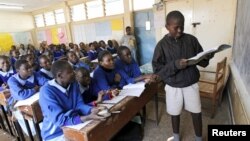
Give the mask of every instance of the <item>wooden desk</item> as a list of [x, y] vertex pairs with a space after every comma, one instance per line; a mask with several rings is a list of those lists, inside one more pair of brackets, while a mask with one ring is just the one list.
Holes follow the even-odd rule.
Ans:
[[28, 132], [29, 135], [31, 140], [34, 140], [29, 126], [28, 120], [32, 120], [37, 134], [38, 139], [41, 141], [42, 141], [40, 127], [39, 128], [39, 124], [43, 119], [43, 117], [41, 109], [39, 103], [38, 99], [37, 101], [34, 102], [30, 105], [19, 106], [18, 109], [22, 114], [25, 120], [25, 124], [27, 128]]
[[121, 113], [117, 114], [113, 114], [108, 118], [104, 121], [94, 121], [89, 124], [85, 127], [80, 130], [76, 130], [71, 128], [65, 127], [63, 127], [63, 130], [66, 140], [75, 141], [107, 141], [109, 140], [123, 127], [145, 106], [157, 93], [158, 88], [158, 84], [156, 83], [152, 83], [146, 87], [144, 91], [140, 97], [127, 97], [117, 104], [112, 107], [111, 111], [121, 110]]

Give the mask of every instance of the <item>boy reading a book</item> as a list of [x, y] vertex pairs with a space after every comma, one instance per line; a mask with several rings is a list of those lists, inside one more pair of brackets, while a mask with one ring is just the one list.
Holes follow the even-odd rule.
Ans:
[[[196, 137], [195, 138], [196, 141], [202, 141], [202, 124], [201, 105], [199, 92], [199, 88], [197, 83], [200, 76], [199, 71], [195, 65], [187, 66], [187, 58], [190, 58], [203, 51], [201, 46], [196, 37], [189, 34], [183, 33], [184, 27], [184, 17], [181, 12], [177, 11], [172, 11], [167, 15], [166, 22], [166, 29], [170, 32], [162, 38], [158, 43], [155, 49], [152, 62], [154, 73], [160, 76], [160, 78], [164, 81], [166, 94], [167, 112], [171, 115], [174, 141], [179, 141], [180, 139], [179, 131], [180, 117], [183, 105], [187, 111], [191, 112]], [[209, 59], [213, 57], [213, 54], [197, 63], [199, 66], [206, 67], [209, 63]]]

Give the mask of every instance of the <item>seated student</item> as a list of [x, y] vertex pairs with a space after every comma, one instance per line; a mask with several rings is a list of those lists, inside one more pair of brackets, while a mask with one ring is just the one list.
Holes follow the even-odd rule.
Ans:
[[39, 101], [43, 115], [44, 119], [43, 120], [43, 124], [41, 132], [43, 140], [49, 141], [56, 140], [60, 141], [64, 140], [63, 133], [61, 127], [69, 125], [75, 125], [92, 119], [97, 120], [104, 119], [96, 115], [100, 108], [93, 108], [83, 103], [82, 99], [80, 95], [80, 90], [76, 81], [75, 80], [75, 75], [73, 69], [67, 61], [60, 60], [55, 62], [52, 66], [52, 73], [55, 79], [51, 80], [41, 88]]
[[16, 73], [15, 70], [14, 71], [10, 64], [10, 60], [9, 57], [3, 55], [1, 56], [0, 57], [0, 80], [2, 83], [0, 89], [3, 90], [8, 88], [7, 82], [10, 77]]
[[55, 61], [56, 60], [57, 60], [63, 56], [64, 56], [64, 52], [61, 51], [61, 46], [60, 45], [56, 45], [55, 50], [53, 52]]
[[96, 52], [95, 47], [93, 43], [89, 43], [90, 50], [88, 52], [88, 59], [91, 61], [96, 59], [97, 57], [97, 50]]
[[36, 61], [34, 54], [27, 54], [23, 56], [20, 57], [22, 58], [20, 59], [27, 60], [29, 64], [33, 69], [33, 71], [37, 71], [35, 72], [39, 71], [40, 68], [37, 62]]
[[100, 40], [98, 44], [99, 44], [99, 45], [98, 49], [96, 49], [98, 54], [102, 51], [107, 50], [106, 47], [106, 43], [102, 40]]
[[126, 85], [130, 83], [134, 83], [145, 80], [146, 81], [148, 81], [155, 76], [156, 78], [156, 76], [152, 74], [142, 75], [140, 69], [138, 65], [132, 57], [131, 52], [129, 48], [125, 46], [120, 46], [118, 49], [118, 56], [119, 56], [116, 60], [115, 65], [118, 71], [121, 76], [125, 81], [125, 84], [123, 85]]
[[[11, 60], [11, 64], [13, 68], [15, 65], [15, 63], [19, 58], [19, 54], [20, 56], [19, 50], [15, 49], [12, 49], [10, 52]], [[15, 69], [16, 68], [14, 68], [14, 69]]]
[[115, 68], [113, 57], [109, 51], [103, 51], [98, 55], [98, 59], [99, 65], [95, 70], [93, 76], [94, 81], [95, 81], [97, 93], [98, 92], [102, 90], [106, 91], [112, 89], [120, 89], [124, 85], [124, 81], [121, 77], [120, 75]]
[[83, 67], [89, 70], [90, 70], [90, 66], [80, 61], [76, 54], [74, 53], [76, 52], [70, 51], [67, 53], [67, 58], [70, 65], [75, 69], [81, 67]]
[[53, 76], [51, 72], [51, 67], [52, 63], [50, 59], [49, 60], [48, 56], [44, 55], [41, 55], [39, 58], [39, 63], [41, 68], [38, 72], [38, 73], [49, 80], [53, 79]]
[[90, 77], [90, 75], [89, 71], [85, 68], [77, 68], [75, 71], [76, 75], [76, 79], [78, 82], [80, 90], [81, 95], [85, 104], [86, 102], [88, 105], [95, 106], [103, 101], [103, 99], [108, 99], [116, 95], [117, 95], [118, 91], [114, 90], [106, 91], [100, 91], [97, 93], [95, 85], [93, 78]]
[[114, 48], [113, 43], [111, 40], [108, 40], [108, 45], [107, 50], [112, 54], [114, 54], [118, 51]]
[[82, 42], [80, 42], [79, 47], [80, 45], [80, 50], [84, 56], [88, 56], [87, 50], [88, 50], [86, 45]]
[[[7, 82], [8, 86], [10, 87], [10, 91], [11, 95], [8, 99], [8, 110], [10, 110], [15, 116], [17, 118], [20, 125], [26, 134], [27, 134], [27, 130], [25, 126], [25, 121], [24, 123], [23, 117], [20, 112], [21, 111], [16, 110], [13, 108], [16, 101], [23, 100], [24, 100], [30, 97], [39, 91], [40, 86], [44, 85], [48, 80], [39, 74], [34, 72], [28, 61], [20, 59], [22, 60], [16, 60], [15, 67], [17, 72], [16, 74], [11, 76]], [[34, 130], [33, 126], [31, 126], [33, 135], [35, 134], [35, 130]], [[32, 122], [31, 125], [33, 125]]]

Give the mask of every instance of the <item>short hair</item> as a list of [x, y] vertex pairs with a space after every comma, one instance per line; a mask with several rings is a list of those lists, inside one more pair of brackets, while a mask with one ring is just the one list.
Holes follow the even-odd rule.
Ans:
[[131, 29], [131, 28], [132, 27], [128, 26], [127, 25], [126, 30]]
[[21, 65], [29, 63], [28, 62], [28, 61], [24, 59], [19, 59], [21, 60], [17, 60], [14, 65], [15, 67], [15, 69], [19, 70], [21, 66]]
[[76, 73], [79, 72], [83, 75], [87, 75], [88, 74], [89, 75], [90, 74], [89, 70], [83, 67], [80, 67], [75, 70]]
[[112, 55], [109, 51], [105, 50], [101, 51], [98, 55], [98, 62], [104, 61], [103, 60], [103, 58], [107, 55], [111, 55], [112, 57]]
[[185, 20], [183, 14], [179, 11], [172, 11], [170, 12], [169, 12], [166, 18], [166, 24], [169, 24], [169, 21], [173, 19], [176, 19], [183, 23], [184, 23]]
[[127, 48], [128, 50], [130, 49], [126, 46], [120, 46], [117, 51], [118, 56], [121, 56], [122, 55], [122, 51], [126, 50]]
[[64, 60], [59, 60], [57, 61], [52, 64], [51, 71], [54, 78], [56, 78], [56, 76], [58, 72], [62, 72], [62, 71], [66, 70], [72, 66], [66, 61]]
[[68, 51], [66, 55], [67, 55], [67, 59], [69, 57], [69, 53], [70, 55], [71, 53], [76, 55], [77, 54], [73, 51]]
[[44, 58], [49, 59], [47, 55], [43, 54], [39, 56], [39, 62], [40, 64], [40, 60]]

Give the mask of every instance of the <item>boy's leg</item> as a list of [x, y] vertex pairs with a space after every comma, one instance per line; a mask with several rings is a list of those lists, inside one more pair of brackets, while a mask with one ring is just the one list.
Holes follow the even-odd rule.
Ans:
[[196, 141], [202, 141], [202, 114], [200, 113], [191, 113], [193, 122], [193, 124], [196, 136]]
[[174, 141], [179, 141], [180, 139], [179, 133], [180, 119], [180, 115], [176, 115], [178, 116], [171, 116], [172, 126], [173, 131]]

